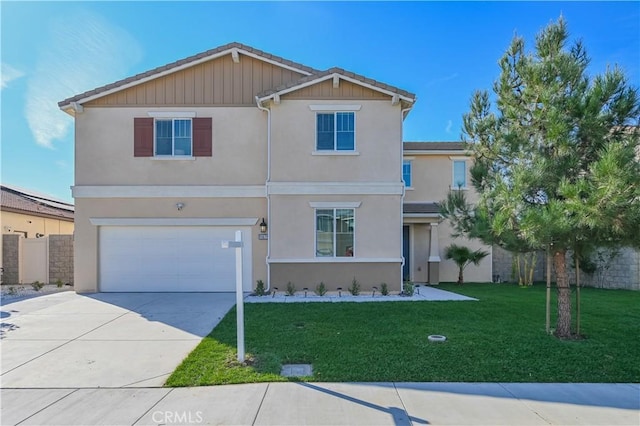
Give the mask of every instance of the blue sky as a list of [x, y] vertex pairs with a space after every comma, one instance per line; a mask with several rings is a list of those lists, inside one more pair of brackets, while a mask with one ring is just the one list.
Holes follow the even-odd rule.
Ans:
[[640, 2], [327, 2], [12, 2], [2, 1], [0, 8], [2, 81], [1, 104], [2, 182], [35, 190], [66, 200], [72, 200], [69, 187], [73, 184], [73, 120], [57, 108], [57, 102], [67, 97], [230, 42], [235, 41], [320, 69], [337, 66], [418, 94], [417, 104], [405, 122], [405, 141], [459, 140], [462, 118], [474, 89], [490, 89], [498, 74], [497, 61], [516, 33], [526, 38], [529, 49], [536, 33], [561, 14], [566, 18], [573, 39], [582, 39], [591, 58], [590, 74], [601, 73], [608, 65], [619, 64], [626, 72], [631, 84], [640, 87]]

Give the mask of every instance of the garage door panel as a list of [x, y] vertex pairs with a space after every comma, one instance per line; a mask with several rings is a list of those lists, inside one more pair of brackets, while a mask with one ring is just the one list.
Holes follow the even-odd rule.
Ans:
[[[221, 248], [221, 240], [234, 240], [236, 228], [208, 226], [102, 226], [100, 230], [100, 291], [235, 291], [235, 250]], [[251, 288], [251, 228], [241, 228], [245, 239], [244, 257], [244, 277], [243, 288], [249, 292]]]

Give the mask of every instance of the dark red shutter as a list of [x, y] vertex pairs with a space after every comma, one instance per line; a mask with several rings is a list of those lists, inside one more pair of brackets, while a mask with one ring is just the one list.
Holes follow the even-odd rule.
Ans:
[[153, 156], [153, 127], [154, 119], [150, 117], [148, 118], [134, 118], [134, 157], [148, 157]]
[[202, 118], [192, 118], [193, 132], [193, 156], [200, 157], [212, 156], [212, 117], [204, 117]]

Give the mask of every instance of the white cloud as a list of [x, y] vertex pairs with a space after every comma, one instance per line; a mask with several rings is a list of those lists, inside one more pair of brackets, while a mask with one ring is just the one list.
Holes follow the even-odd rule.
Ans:
[[427, 83], [427, 87], [431, 86], [435, 84], [443, 83], [454, 79], [458, 77], [458, 73], [457, 72], [450, 75], [443, 77], [437, 78], [432, 80]]
[[53, 140], [64, 138], [73, 120], [58, 108], [57, 103], [66, 98], [125, 77], [129, 67], [141, 58], [141, 50], [137, 42], [124, 30], [91, 13], [83, 12], [66, 16], [53, 22], [48, 37], [38, 58], [34, 74], [28, 81], [25, 113], [27, 121], [37, 143], [44, 147], [53, 148]]
[[58, 168], [63, 169], [68, 169], [68, 164], [66, 161], [62, 160], [57, 160], [55, 163]]
[[452, 120], [448, 120], [447, 123], [446, 127], [445, 129], [446, 133], [451, 133], [452, 124]]
[[3, 89], [7, 87], [10, 82], [25, 75], [22, 71], [16, 69], [5, 63], [0, 63], [0, 88]]

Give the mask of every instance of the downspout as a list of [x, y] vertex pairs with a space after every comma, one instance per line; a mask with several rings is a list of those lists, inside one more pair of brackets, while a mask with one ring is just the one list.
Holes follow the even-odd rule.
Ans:
[[[403, 184], [403, 189], [401, 198], [400, 209], [401, 225], [400, 240], [401, 254], [403, 250], [403, 228], [404, 224], [403, 215], [403, 209], [405, 193], [405, 185], [402, 176], [403, 161], [404, 155], [403, 141], [404, 137], [403, 133], [404, 129], [404, 124], [403, 126], [405, 112], [407, 112], [412, 109], [412, 106], [401, 110], [401, 140], [400, 147], [401, 153], [400, 160], [401, 181]], [[400, 291], [402, 292], [404, 289], [403, 276], [403, 272], [405, 261], [404, 256], [401, 256], [403, 260], [402, 260], [400, 272]], [[410, 274], [411, 277], [411, 271]]]
[[[271, 203], [269, 191], [269, 185], [271, 177], [271, 109], [262, 106], [257, 95], [255, 98], [258, 109], [267, 112], [267, 175], [265, 185], [265, 194], [267, 198], [267, 223], [271, 223], [270, 219], [271, 207]], [[266, 287], [265, 291], [270, 292], [270, 264], [269, 260], [270, 258], [271, 240], [269, 236], [267, 236], [267, 251], [266, 264], [267, 268]]]

